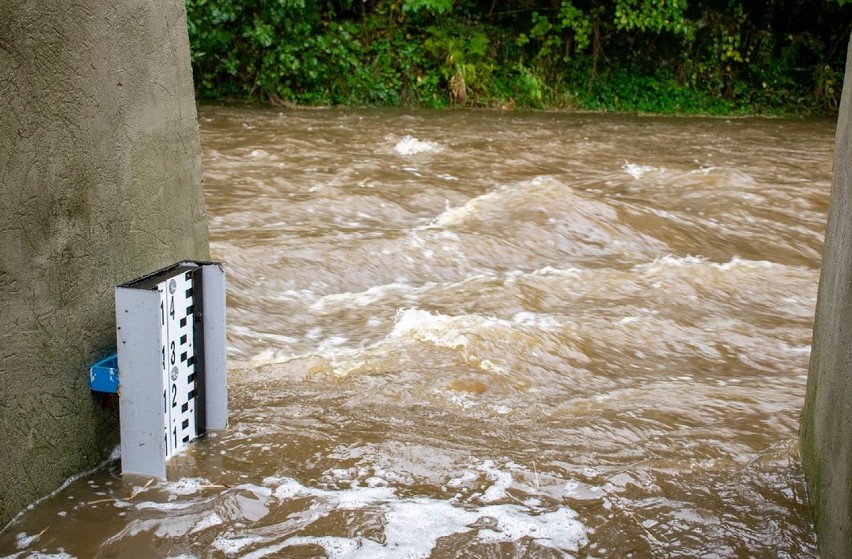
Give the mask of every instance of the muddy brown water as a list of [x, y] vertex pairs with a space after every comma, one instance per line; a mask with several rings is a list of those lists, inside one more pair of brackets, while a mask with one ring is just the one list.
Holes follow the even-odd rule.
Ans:
[[199, 116], [213, 257], [227, 262], [230, 429], [206, 437], [171, 462], [168, 483], [120, 476], [115, 459], [25, 511], [0, 537], [0, 551], [8, 557], [351, 557], [355, 558], [462, 557], [816, 557], [797, 445], [829, 190], [834, 127], [831, 120], [726, 119], [455, 111], [291, 110], [201, 107]]

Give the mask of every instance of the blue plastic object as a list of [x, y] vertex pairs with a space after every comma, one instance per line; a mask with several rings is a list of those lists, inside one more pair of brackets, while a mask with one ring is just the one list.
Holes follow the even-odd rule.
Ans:
[[117, 354], [114, 354], [98, 362], [90, 367], [90, 387], [92, 391], [108, 393], [117, 393], [119, 388], [119, 372], [117, 358]]

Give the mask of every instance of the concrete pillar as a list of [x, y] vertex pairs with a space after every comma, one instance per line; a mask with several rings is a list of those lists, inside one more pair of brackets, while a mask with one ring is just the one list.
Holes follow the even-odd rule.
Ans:
[[817, 306], [807, 391], [800, 432], [802, 460], [807, 481], [809, 499], [822, 557], [844, 559], [852, 558], [852, 43], [850, 44], [836, 135], [832, 186]]
[[160, 0], [101, 1], [97, 0], [7, 0], [0, 3], [0, 528], [27, 504], [57, 488], [67, 477], [101, 462], [117, 443], [117, 412], [89, 393], [87, 366], [115, 345], [114, 286], [177, 260], [209, 258], [200, 173], [200, 152], [183, 2]]

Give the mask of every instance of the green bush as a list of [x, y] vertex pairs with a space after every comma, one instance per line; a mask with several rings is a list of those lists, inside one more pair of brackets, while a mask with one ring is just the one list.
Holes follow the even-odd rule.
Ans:
[[673, 113], [799, 113], [836, 111], [852, 5], [845, 0], [823, 0], [813, 3], [780, 4], [739, 0], [557, 0], [535, 4], [527, 0], [313, 0], [186, 0], [196, 91], [199, 99], [228, 98], [311, 105], [454, 106], [565, 108]]

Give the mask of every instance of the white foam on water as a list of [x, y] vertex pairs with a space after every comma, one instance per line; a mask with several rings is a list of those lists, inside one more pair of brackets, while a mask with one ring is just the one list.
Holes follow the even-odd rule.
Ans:
[[756, 183], [754, 178], [750, 175], [741, 170], [734, 168], [708, 165], [695, 170], [690, 171], [687, 175], [700, 175], [705, 177], [716, 176], [725, 180], [726, 183], [736, 186], [743, 186]]
[[391, 487], [376, 485], [372, 487], [355, 487], [351, 490], [341, 492], [335, 499], [339, 507], [347, 510], [360, 509], [366, 508], [377, 503], [391, 502], [395, 497], [395, 492]]
[[634, 271], [641, 272], [654, 273], [666, 268], [678, 268], [694, 266], [707, 266], [722, 271], [730, 271], [737, 268], [754, 269], [766, 269], [774, 267], [779, 265], [772, 262], [766, 261], [758, 261], [745, 259], [735, 256], [727, 263], [720, 263], [712, 262], [703, 257], [689, 255], [678, 257], [670, 254], [658, 258], [650, 263], [639, 264], [633, 267]]
[[667, 184], [691, 184], [698, 178], [701, 185], [707, 185], [709, 179], [713, 183], [725, 188], [725, 195], [758, 202], [766, 201], [763, 196], [749, 192], [736, 191], [735, 188], [747, 187], [755, 184], [754, 178], [748, 174], [740, 170], [732, 168], [712, 166], [703, 166], [697, 169], [685, 170], [671, 170], [658, 166], [638, 164], [625, 161], [621, 169], [636, 180], [651, 177], [663, 181]]
[[667, 267], [681, 267], [707, 264], [706, 258], [689, 255], [683, 257], [679, 257], [669, 254], [662, 257], [656, 258], [653, 262], [649, 263], [641, 264], [634, 266], [634, 271], [655, 272]]
[[496, 190], [475, 197], [467, 201], [464, 205], [457, 207], [451, 207], [447, 201], [446, 209], [427, 225], [417, 229], [425, 229], [442, 228], [463, 223], [466, 219], [475, 215], [481, 208], [485, 204], [497, 197], [501, 190]]
[[406, 135], [395, 144], [394, 149], [395, 152], [400, 155], [414, 155], [422, 153], [433, 153], [442, 151], [445, 147], [440, 144], [429, 141], [423, 141], [409, 135]]
[[469, 346], [469, 332], [462, 331], [457, 327], [458, 322], [457, 318], [413, 308], [408, 309], [401, 309], [397, 312], [393, 329], [389, 336], [391, 338], [413, 338], [433, 343], [438, 346], [452, 348], [461, 348]]
[[416, 167], [407, 166], [403, 166], [402, 169], [409, 172], [418, 177], [422, 177], [423, 175], [424, 174], [420, 173]]
[[230, 555], [238, 553], [244, 548], [252, 544], [258, 543], [263, 541], [263, 538], [258, 536], [254, 536], [238, 538], [230, 538], [220, 535], [212, 542], [212, 546], [218, 550]]
[[727, 271], [737, 267], [742, 267], [748, 269], [770, 268], [776, 265], [774, 263], [767, 261], [756, 261], [743, 259], [735, 256], [729, 262], [720, 264], [714, 262], [711, 266], [723, 271]]
[[249, 360], [249, 366], [255, 369], [268, 365], [283, 364], [293, 360], [296, 356], [290, 353], [283, 352], [270, 349], [264, 349]]
[[520, 325], [527, 326], [531, 326], [543, 330], [553, 330], [562, 328], [564, 326], [562, 322], [552, 315], [522, 311], [517, 313], [512, 317], [512, 321]]
[[305, 492], [305, 488], [298, 482], [291, 478], [267, 477], [262, 482], [265, 486], [274, 485], [276, 486], [272, 493], [274, 497], [281, 500], [285, 500]]
[[191, 528], [190, 533], [194, 533], [202, 531], [212, 527], [220, 525], [224, 523], [224, 520], [217, 513], [213, 512], [200, 520], [195, 526]]
[[297, 301], [304, 302], [313, 300], [318, 296], [313, 290], [305, 289], [299, 290], [289, 289], [284, 291], [274, 294], [274, 298], [283, 301]]
[[479, 501], [490, 503], [505, 499], [507, 498], [507, 490], [511, 487], [513, 480], [511, 473], [497, 469], [492, 461], [485, 461], [479, 468], [493, 484], [479, 497]]
[[275, 554], [288, 547], [312, 545], [322, 547], [325, 552], [328, 559], [334, 559], [340, 557], [351, 557], [353, 552], [357, 552], [361, 544], [359, 540], [338, 537], [324, 536], [298, 536], [289, 538], [281, 543], [270, 546], [253, 551], [242, 556], [241, 559], [259, 559]]
[[204, 478], [197, 478], [182, 478], [174, 482], [165, 482], [162, 486], [162, 488], [173, 496], [182, 496], [194, 494], [201, 490], [201, 486], [211, 485], [210, 481]]
[[625, 162], [622, 168], [625, 172], [634, 178], [638, 180], [649, 173], [662, 170], [653, 166], [645, 165], [641, 165], [630, 163], [625, 161]]
[[354, 304], [359, 306], [366, 307], [391, 295], [409, 295], [421, 289], [433, 287], [435, 283], [429, 283], [420, 287], [416, 287], [406, 283], [398, 282], [375, 286], [371, 287], [365, 291], [359, 292], [351, 292], [337, 293], [324, 296], [315, 301], [310, 307], [311, 311], [320, 312], [343, 307], [349, 307]]
[[437, 235], [441, 238], [451, 241], [457, 242], [461, 242], [461, 239], [458, 234], [452, 231], [442, 231]]
[[[283, 501], [297, 496], [312, 497], [315, 501], [309, 506], [318, 518], [333, 510], [346, 511], [372, 509], [384, 519], [383, 533], [384, 543], [361, 537], [313, 536], [295, 535], [282, 542], [260, 548], [242, 556], [248, 558], [260, 558], [276, 554], [287, 547], [313, 545], [321, 547], [329, 558], [374, 559], [423, 558], [431, 556], [439, 539], [454, 534], [469, 534], [482, 543], [514, 542], [524, 538], [531, 538], [540, 546], [564, 552], [572, 552], [587, 541], [586, 527], [576, 519], [576, 512], [564, 507], [546, 510], [514, 504], [498, 504], [499, 500], [509, 500], [507, 490], [512, 483], [512, 475], [496, 466], [493, 461], [484, 461], [455, 479], [448, 481], [447, 486], [458, 487], [473, 482], [483, 475], [493, 483], [478, 500], [491, 503], [483, 507], [461, 506], [452, 500], [442, 500], [427, 498], [399, 498], [392, 488], [380, 485], [354, 485], [350, 489], [328, 490], [305, 487], [292, 478], [267, 477], [262, 484], [273, 487], [272, 494]], [[237, 553], [245, 547], [260, 542], [260, 538], [252, 536], [224, 538], [220, 536], [213, 546], [230, 554]], [[508, 464], [509, 469], [518, 465]]]
[[[564, 508], [537, 515], [530, 515], [528, 510], [518, 505], [491, 506], [476, 510], [460, 508], [447, 502], [422, 498], [395, 502], [386, 508], [384, 514], [386, 523], [384, 531], [385, 542], [382, 544], [367, 538], [356, 538], [296, 536], [281, 543], [244, 556], [254, 558], [264, 557], [290, 546], [303, 545], [316, 545], [322, 547], [329, 559], [423, 559], [430, 557], [439, 539], [456, 534], [471, 534], [482, 543], [496, 543], [513, 542], [528, 537], [543, 547], [566, 552], [576, 551], [587, 539], [585, 527], [575, 519], [576, 514]], [[487, 528], [475, 528], [476, 523], [488, 519]]]
[[[424, 558], [429, 557], [439, 538], [458, 533], [470, 532], [468, 525], [476, 521], [477, 517], [476, 513], [454, 506], [448, 502], [421, 498], [392, 503], [385, 515], [387, 523], [384, 531], [386, 546], [380, 547], [375, 544], [368, 547], [379, 547], [374, 550], [366, 549], [359, 557], [374, 557], [383, 559], [396, 557], [413, 558]], [[419, 536], [415, 536], [415, 531]]]
[[318, 349], [323, 358], [327, 360], [331, 372], [338, 377], [347, 377], [353, 372], [358, 371], [370, 361], [363, 358], [364, 352], [368, 353], [381, 347], [381, 342], [369, 346], [365, 349], [355, 348], [336, 348], [321, 344]]
[[299, 341], [297, 338], [266, 332], [258, 331], [248, 327], [242, 326], [234, 326], [232, 329], [235, 334], [248, 338], [258, 340], [262, 339], [271, 341], [280, 344], [293, 344]]
[[506, 363], [501, 363], [497, 362], [493, 359], [484, 358], [479, 360], [477, 366], [482, 370], [493, 374], [506, 375], [510, 373], [511, 369]]
[[597, 486], [591, 486], [575, 480], [568, 480], [562, 488], [562, 496], [577, 500], [595, 500], [601, 497], [602, 488]]
[[782, 342], [779, 345], [780, 350], [788, 353], [793, 355], [806, 356], [810, 355], [812, 351], [812, 347], [810, 345], [800, 346], [792, 346], [786, 343]]
[[465, 393], [450, 392], [446, 394], [447, 401], [463, 409], [469, 409], [474, 407], [479, 403], [473, 397]]
[[17, 549], [21, 550], [27, 547], [39, 538], [40, 534], [37, 534], [29, 536], [25, 532], [21, 532], [16, 535], [16, 545]]
[[478, 473], [472, 470], [466, 470], [463, 474], [452, 479], [447, 482], [446, 485], [454, 488], [463, 486], [475, 481], [478, 477]]
[[163, 503], [150, 501], [143, 501], [135, 504], [135, 508], [141, 510], [147, 509], [165, 511], [183, 510], [195, 506], [192, 502], [187, 503], [167, 502]]
[[580, 543], [586, 543], [586, 528], [576, 520], [576, 513], [566, 508], [559, 508], [551, 512], [547, 512], [534, 516], [530, 515], [527, 509], [516, 505], [505, 506], [485, 507], [479, 511], [482, 515], [493, 516], [497, 521], [498, 531], [481, 530], [479, 536], [481, 541], [490, 543], [511, 542], [527, 537], [531, 538], [541, 546], [567, 552], [574, 552], [578, 550]]
[[[411, 339], [428, 342], [440, 347], [455, 349], [466, 349], [482, 337], [483, 331], [504, 329], [513, 331], [517, 325], [510, 321], [493, 317], [473, 315], [449, 316], [413, 308], [397, 310], [394, 327], [388, 336], [389, 339]], [[481, 355], [477, 355], [476, 360], [483, 371], [505, 373], [506, 367]]]
[[[73, 556], [62, 550], [55, 553], [47, 553], [35, 551], [30, 553], [25, 557], [28, 559], [76, 559], [76, 556]], [[23, 556], [19, 553], [13, 554], [15, 555], [4, 556], [5, 559], [15, 559]]]
[[552, 275], [575, 278], [582, 276], [583, 270], [576, 268], [555, 268], [547, 265], [546, 267], [536, 270], [531, 275], [543, 275], [548, 276]]
[[320, 351], [328, 351], [332, 348], [337, 348], [345, 345], [349, 340], [347, 337], [341, 336], [331, 336], [323, 340], [318, 344]]
[[305, 338], [312, 340], [318, 340], [322, 334], [322, 328], [318, 327], [313, 327], [305, 334]]
[[[541, 338], [542, 331], [561, 329], [565, 327], [557, 318], [544, 315], [521, 314], [514, 320], [471, 314], [449, 316], [413, 308], [397, 310], [394, 326], [385, 341], [422, 342], [459, 352], [470, 365], [475, 364], [481, 371], [495, 375], [505, 376], [512, 372], [517, 355], [510, 350], [513, 345]], [[587, 354], [567, 344], [562, 349], [563, 356], [577, 362], [585, 363], [589, 361]]]

